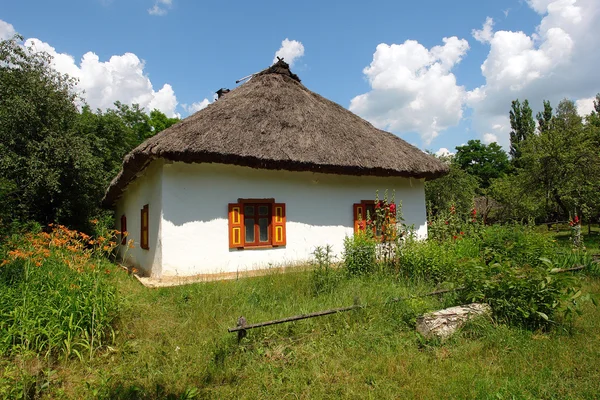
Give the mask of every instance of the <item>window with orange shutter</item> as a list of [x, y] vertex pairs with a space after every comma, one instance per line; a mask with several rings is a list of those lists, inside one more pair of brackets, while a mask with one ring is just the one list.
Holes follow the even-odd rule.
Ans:
[[285, 204], [281, 203], [275, 203], [274, 199], [238, 199], [238, 203], [232, 203], [228, 205], [229, 237], [229, 248], [245, 249], [284, 246], [286, 245], [286, 227]]
[[147, 203], [141, 210], [141, 227], [140, 246], [142, 249], [149, 250], [149, 207]]

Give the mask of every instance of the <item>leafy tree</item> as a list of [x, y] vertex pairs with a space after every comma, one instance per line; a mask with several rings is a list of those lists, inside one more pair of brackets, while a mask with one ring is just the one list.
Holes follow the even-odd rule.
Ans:
[[467, 215], [473, 207], [473, 203], [479, 184], [478, 179], [465, 171], [457, 164], [453, 162], [451, 157], [440, 157], [444, 162], [449, 163], [450, 170], [447, 175], [431, 181], [426, 181], [425, 186], [426, 201], [429, 208], [428, 213], [435, 214], [443, 210], [448, 211], [453, 204], [456, 208], [456, 212], [460, 215]]
[[518, 167], [521, 154], [520, 146], [526, 139], [535, 133], [535, 122], [533, 118], [532, 112], [527, 99], [521, 105], [518, 99], [512, 102], [511, 109], [509, 114], [511, 127], [512, 131], [510, 133], [510, 149], [509, 153], [512, 161], [515, 166]]
[[550, 130], [553, 112], [553, 110], [549, 101], [544, 100], [543, 103], [544, 107], [544, 111], [536, 113], [536, 118], [538, 122], [539, 133], [546, 133]]
[[21, 46], [22, 37], [16, 36], [11, 39], [0, 42], [0, 151], [3, 155], [0, 164], [0, 176], [4, 182], [3, 186], [9, 188], [2, 206], [6, 222], [32, 220], [44, 223], [58, 221], [75, 224], [89, 214], [91, 198], [96, 200], [103, 187], [94, 179], [100, 161], [90, 153], [87, 141], [76, 135], [72, 128], [78, 117], [78, 111], [75, 103], [77, 96], [74, 89], [75, 81], [66, 75], [60, 74], [50, 67], [50, 56], [44, 53], [37, 53]]
[[[582, 119], [578, 114], [574, 103], [569, 100], [562, 100], [556, 110], [556, 114], [548, 121], [547, 115], [543, 116], [544, 126], [540, 125], [540, 133], [530, 139], [523, 149], [524, 170], [522, 183], [530, 190], [540, 190], [545, 200], [545, 208], [549, 214], [566, 218], [574, 213], [583, 214], [589, 217], [592, 210], [596, 207], [600, 182], [600, 156], [594, 135], [584, 125]], [[545, 102], [545, 110], [549, 110], [549, 104]]]
[[58, 222], [78, 229], [89, 230], [88, 221], [100, 212], [100, 200], [109, 182], [119, 171], [124, 156], [143, 141], [176, 122], [176, 118], [168, 118], [156, 109], [148, 116], [137, 104], [130, 106], [116, 102], [115, 109], [94, 112], [85, 104], [79, 112], [76, 104], [82, 103], [75, 90], [75, 81], [66, 75], [58, 73], [51, 66], [51, 56], [25, 48], [21, 45], [22, 37], [16, 36], [10, 40], [0, 41], [0, 160], [0, 238], [8, 232], [7, 226], [26, 221], [36, 221], [43, 224]]
[[471, 175], [476, 177], [480, 180], [481, 188], [485, 189], [489, 187], [492, 179], [500, 177], [507, 173], [510, 169], [510, 164], [506, 152], [495, 142], [488, 145], [482, 144], [480, 140], [469, 140], [467, 145], [456, 147], [457, 152], [453, 161], [462, 169]]

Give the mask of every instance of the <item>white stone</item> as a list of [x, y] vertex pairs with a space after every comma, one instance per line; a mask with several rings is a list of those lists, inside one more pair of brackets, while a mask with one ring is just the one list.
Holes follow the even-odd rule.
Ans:
[[444, 339], [452, 335], [456, 330], [462, 326], [469, 320], [476, 317], [481, 316], [491, 315], [491, 308], [488, 304], [476, 303], [472, 304], [457, 306], [425, 314], [417, 319], [417, 331], [427, 338], [436, 337]]

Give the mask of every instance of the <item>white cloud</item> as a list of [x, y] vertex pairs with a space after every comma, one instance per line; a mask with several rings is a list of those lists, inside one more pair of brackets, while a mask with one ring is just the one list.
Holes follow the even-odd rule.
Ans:
[[583, 117], [587, 116], [588, 115], [593, 111], [594, 111], [594, 101], [596, 100], [595, 96], [590, 98], [586, 98], [580, 99], [575, 102], [578, 114]]
[[483, 136], [483, 142], [486, 144], [488, 144], [499, 141], [498, 140], [498, 136], [492, 133], [485, 133]]
[[439, 150], [435, 152], [435, 155], [439, 157], [444, 156], [453, 156], [455, 153], [450, 152], [447, 148], [440, 148]]
[[78, 79], [77, 87], [90, 107], [104, 109], [112, 107], [115, 101], [119, 101], [125, 104], [137, 103], [148, 111], [156, 108], [169, 116], [177, 116], [176, 109], [178, 103], [172, 87], [168, 84], [164, 84], [162, 88], [155, 91], [149, 77], [144, 73], [145, 63], [132, 53], [126, 53], [122, 55], [115, 55], [106, 61], [101, 61], [97, 55], [91, 51], [84, 54], [78, 65], [73, 57], [65, 53], [60, 53], [52, 46], [35, 38], [25, 40], [25, 46], [30, 47], [35, 51], [44, 51], [53, 56], [52, 66], [58, 71]]
[[443, 130], [458, 123], [462, 117], [465, 94], [464, 87], [457, 85], [455, 75], [450, 72], [455, 65], [459, 63], [469, 48], [468, 41], [454, 37], [442, 39], [445, 44], [428, 49], [416, 41], [408, 40], [401, 44], [381, 44], [377, 46], [371, 64], [363, 70], [371, 86], [372, 91], [354, 97], [350, 104], [350, 110], [362, 116], [379, 128], [399, 132], [417, 131], [426, 146]]
[[485, 84], [466, 94], [467, 104], [473, 108], [473, 126], [476, 131], [490, 133], [494, 125], [502, 125], [502, 130], [493, 130], [500, 144], [507, 146], [510, 127], [507, 119], [511, 101], [517, 98], [522, 100], [528, 99], [534, 112], [542, 109], [542, 100], [550, 100], [555, 107], [562, 98], [584, 99], [595, 95], [600, 85], [600, 76], [597, 72], [597, 66], [600, 62], [600, 53], [595, 50], [600, 47], [600, 35], [597, 27], [600, 23], [600, 2], [596, 0], [528, 0], [527, 4], [540, 15], [540, 22], [532, 35], [521, 31], [486, 31], [487, 19], [480, 36], [490, 45], [490, 52], [480, 68], [485, 79]]
[[167, 14], [169, 9], [172, 7], [172, 0], [156, 0], [155, 3], [152, 8], [148, 9], [148, 13], [151, 15], [159, 16], [163, 16]]
[[212, 103], [206, 98], [205, 99], [199, 102], [195, 102], [190, 105], [186, 104], [182, 104], [182, 108], [187, 112], [190, 114], [192, 114], [201, 110], [207, 107], [207, 106]]
[[304, 55], [304, 47], [302, 43], [298, 41], [294, 40], [290, 40], [286, 38], [282, 42], [281, 47], [275, 54], [273, 61], [274, 64], [277, 60], [277, 57], [283, 58], [290, 66], [293, 66], [294, 62], [298, 59]]
[[485, 22], [481, 30], [472, 29], [472, 36], [478, 41], [482, 43], [486, 43], [490, 42], [493, 36], [493, 31], [492, 31], [494, 23], [492, 18], [487, 17]]
[[10, 24], [4, 21], [0, 20], [0, 40], [4, 40], [12, 38], [12, 36], [16, 34], [16, 32], [13, 26], [13, 25]]

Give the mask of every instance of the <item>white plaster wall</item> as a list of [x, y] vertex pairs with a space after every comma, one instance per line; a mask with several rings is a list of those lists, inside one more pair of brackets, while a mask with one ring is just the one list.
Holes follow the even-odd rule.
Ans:
[[[417, 234], [424, 238], [427, 234], [424, 187], [423, 180], [401, 178], [359, 177], [302, 172], [262, 170], [229, 165], [172, 163], [164, 165], [162, 185], [163, 218], [162, 225], [162, 276], [183, 276], [212, 273], [232, 272], [266, 268], [310, 259], [316, 246], [332, 245], [337, 256], [341, 254], [345, 237], [353, 234], [353, 204], [365, 200], [373, 200], [378, 189], [381, 197], [387, 188], [390, 194], [394, 188], [396, 202], [402, 201], [404, 218], [409, 225], [414, 224]], [[239, 198], [274, 198], [277, 203], [286, 203], [287, 231], [287, 246], [269, 249], [240, 250], [228, 248], [228, 203], [236, 203]]]
[[[162, 201], [162, 171], [163, 161], [159, 160], [152, 163], [132, 182], [128, 186], [121, 198], [116, 202], [115, 219], [117, 230], [121, 230], [121, 215], [125, 214], [127, 218], [127, 226], [128, 232], [127, 241], [134, 239], [134, 248], [119, 246], [119, 254], [126, 264], [133, 266], [143, 271], [146, 275], [161, 276], [162, 254], [161, 245]], [[149, 250], [140, 248], [141, 222], [141, 210], [147, 203], [149, 207]]]

